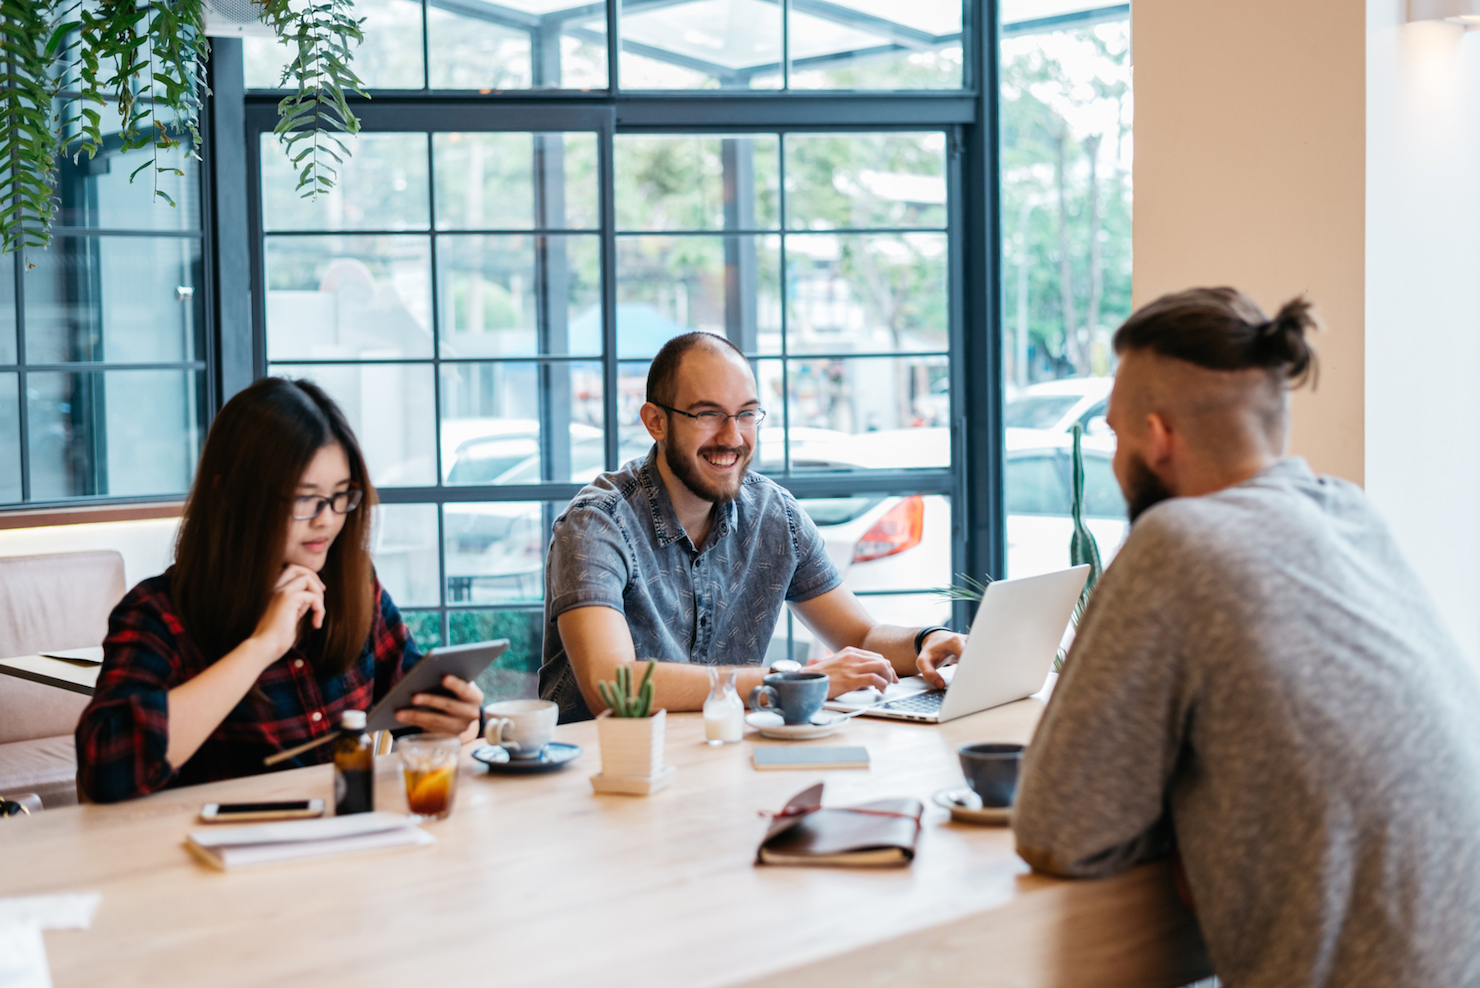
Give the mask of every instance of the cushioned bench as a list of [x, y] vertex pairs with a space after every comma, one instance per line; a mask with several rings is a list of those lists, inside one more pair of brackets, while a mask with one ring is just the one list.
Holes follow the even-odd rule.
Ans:
[[[106, 635], [108, 616], [126, 591], [122, 556], [112, 551], [0, 557], [0, 657], [34, 654], [40, 651], [100, 645]], [[76, 762], [73, 732], [89, 698], [80, 694], [0, 674], [0, 794], [36, 793], [47, 808], [77, 803]]]

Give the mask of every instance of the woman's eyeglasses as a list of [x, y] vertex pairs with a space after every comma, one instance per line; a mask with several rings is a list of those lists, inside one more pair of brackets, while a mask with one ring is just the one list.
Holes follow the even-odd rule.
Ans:
[[749, 409], [732, 415], [719, 410], [707, 410], [696, 413], [688, 412], [659, 403], [653, 402], [658, 407], [694, 420], [706, 431], [718, 431], [728, 419], [734, 418], [738, 427], [741, 431], [753, 431], [765, 418], [767, 413], [763, 408]]
[[358, 507], [363, 497], [363, 489], [356, 487], [352, 487], [347, 490], [338, 492], [330, 497], [316, 496], [299, 496], [292, 500], [291, 519], [304, 521], [316, 519], [327, 505], [335, 514], [344, 515]]

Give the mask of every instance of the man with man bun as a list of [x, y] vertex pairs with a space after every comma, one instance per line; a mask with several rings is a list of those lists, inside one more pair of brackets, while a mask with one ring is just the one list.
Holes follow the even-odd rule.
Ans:
[[1301, 458], [1286, 456], [1290, 389], [1315, 375], [1308, 302], [1291, 300], [1271, 320], [1236, 290], [1216, 287], [1165, 296], [1132, 315], [1114, 337], [1120, 361], [1107, 417], [1119, 440], [1114, 466], [1135, 524], [1094, 595], [1025, 762], [1013, 823], [1020, 855], [1039, 870], [1071, 877], [1107, 876], [1154, 857], [1177, 853], [1216, 973], [1230, 988], [1445, 988], [1480, 985], [1480, 681], [1359, 487], [1312, 472]]

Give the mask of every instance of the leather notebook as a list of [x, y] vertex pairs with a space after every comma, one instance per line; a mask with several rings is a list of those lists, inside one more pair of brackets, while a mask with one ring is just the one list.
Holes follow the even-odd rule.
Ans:
[[913, 860], [924, 805], [917, 799], [903, 798], [880, 800], [845, 808], [821, 806], [823, 784], [819, 783], [794, 797], [773, 819], [758, 850], [756, 864], [867, 867], [906, 866]]

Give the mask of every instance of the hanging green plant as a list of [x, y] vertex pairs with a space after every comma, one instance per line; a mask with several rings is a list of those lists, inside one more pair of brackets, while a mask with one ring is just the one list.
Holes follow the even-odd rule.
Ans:
[[[150, 170], [154, 194], [173, 207], [174, 201], [159, 184], [159, 175], [184, 173], [163, 155], [184, 146], [188, 154], [199, 159], [201, 136], [199, 127], [209, 46], [205, 32], [204, 0], [0, 0], [0, 175], [0, 253], [48, 246], [56, 207], [56, 169], [59, 154], [93, 157], [104, 148], [105, 116], [115, 111], [121, 152], [150, 148], [153, 153], [130, 174], [130, 182]], [[351, 65], [353, 48], [363, 40], [360, 21], [353, 17], [353, 0], [256, 0], [260, 17], [296, 54], [283, 73], [282, 86], [296, 90], [280, 102], [277, 135], [300, 173], [299, 191], [308, 198], [332, 188], [348, 150], [338, 133], [357, 134], [360, 124], [348, 105], [347, 94], [366, 95]]]
[[351, 67], [352, 49], [362, 41], [361, 20], [353, 18], [354, 0], [312, 0], [305, 6], [303, 0], [254, 0], [262, 5], [262, 19], [273, 26], [280, 42], [296, 49], [294, 59], [283, 69], [282, 88], [296, 82], [297, 91], [279, 102], [279, 121], [274, 130], [299, 172], [298, 192], [307, 199], [333, 188], [343, 159], [351, 154], [337, 133], [358, 134], [359, 122], [347, 103], [347, 92], [366, 97], [362, 82]]
[[54, 194], [56, 156], [60, 142], [51, 120], [52, 104], [60, 83], [49, 76], [53, 55], [62, 38], [55, 24], [55, 0], [0, 0], [0, 54], [4, 59], [0, 105], [0, 205], [0, 225], [5, 253], [26, 247], [46, 245], [56, 206]]

